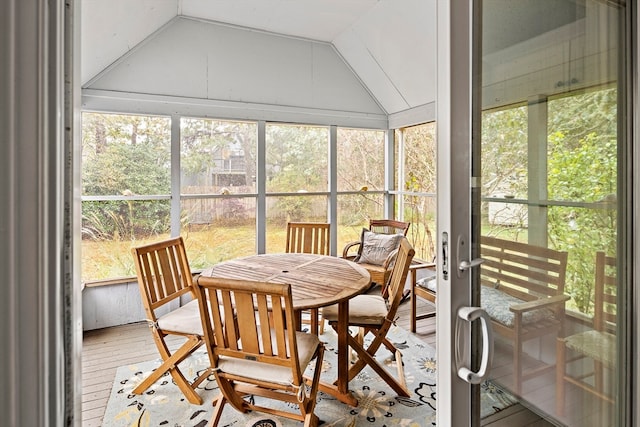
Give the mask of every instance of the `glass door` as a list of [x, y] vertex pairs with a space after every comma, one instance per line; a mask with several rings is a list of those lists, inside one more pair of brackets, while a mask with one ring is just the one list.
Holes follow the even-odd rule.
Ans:
[[[555, 425], [580, 426], [629, 425], [625, 409], [631, 357], [627, 338], [632, 335], [627, 319], [631, 311], [629, 283], [630, 181], [627, 177], [630, 145], [626, 139], [628, 104], [626, 45], [628, 2], [609, 0], [480, 0], [468, 1], [439, 1], [438, 6], [438, 200], [438, 245], [440, 266], [438, 278], [438, 425], [480, 425], [495, 415], [482, 409], [489, 392]], [[488, 376], [483, 376], [489, 356]], [[469, 314], [477, 306], [479, 314]]]

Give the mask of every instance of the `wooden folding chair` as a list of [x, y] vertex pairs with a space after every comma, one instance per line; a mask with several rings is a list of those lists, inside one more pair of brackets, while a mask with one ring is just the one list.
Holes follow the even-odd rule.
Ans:
[[307, 253], [325, 255], [329, 255], [330, 247], [330, 223], [289, 222], [287, 225], [287, 235], [285, 252], [290, 253]]
[[[287, 235], [285, 253], [308, 253], [322, 255], [330, 255], [330, 223], [315, 223], [289, 222], [287, 225]], [[308, 313], [308, 320], [301, 318], [301, 322], [310, 324], [311, 332], [316, 334], [324, 332], [324, 323], [318, 309], [311, 309]]]
[[[316, 335], [296, 331], [290, 285], [264, 282], [215, 278], [200, 276], [196, 283], [205, 334], [205, 341], [211, 365], [221, 393], [214, 401], [215, 410], [209, 425], [217, 426], [227, 402], [240, 412], [254, 410], [305, 422], [303, 426], [317, 426], [318, 419], [314, 412], [324, 351], [324, 346]], [[298, 406], [300, 413], [296, 413], [260, 405], [244, 398], [245, 394], [283, 401]], [[304, 371], [315, 356], [314, 375], [310, 380], [303, 377]]]
[[[348, 380], [352, 379], [367, 365], [371, 366], [395, 392], [402, 396], [408, 397], [410, 394], [405, 383], [401, 353], [386, 337], [388, 332], [395, 321], [398, 308], [400, 304], [410, 265], [414, 256], [415, 251], [407, 239], [403, 237], [398, 251], [388, 284], [389, 297], [385, 300], [381, 295], [361, 294], [349, 300], [349, 326], [359, 326], [359, 336], [356, 337], [349, 335], [348, 340], [351, 347], [358, 356], [358, 360], [349, 368]], [[393, 378], [374, 358], [377, 351], [382, 344], [395, 355], [398, 371], [398, 379]], [[332, 327], [337, 330], [338, 314], [337, 306], [333, 305], [322, 309], [322, 314]], [[369, 333], [373, 334], [373, 338], [370, 344], [364, 349], [364, 336]]]
[[[196, 391], [196, 387], [210, 374], [207, 370], [192, 382], [185, 378], [178, 366], [185, 359], [203, 344], [203, 332], [198, 303], [195, 299], [192, 277], [182, 237], [178, 237], [132, 249], [142, 302], [154, 340], [163, 361], [164, 362], [132, 391], [136, 394], [141, 394], [168, 371], [189, 402], [200, 405], [204, 401]], [[183, 336], [187, 340], [176, 350], [172, 352], [165, 339], [171, 335]], [[191, 301], [180, 307], [182, 297], [191, 297]]]
[[[370, 219], [369, 224], [369, 231], [373, 233], [387, 235], [398, 235], [406, 236], [411, 223], [388, 219]], [[392, 259], [391, 257], [379, 265], [363, 262], [359, 264], [370, 272], [372, 283], [382, 285], [382, 295], [387, 297], [386, 287], [391, 273], [391, 264]], [[357, 262], [362, 249], [363, 244], [362, 240], [347, 243], [343, 249], [342, 257]]]

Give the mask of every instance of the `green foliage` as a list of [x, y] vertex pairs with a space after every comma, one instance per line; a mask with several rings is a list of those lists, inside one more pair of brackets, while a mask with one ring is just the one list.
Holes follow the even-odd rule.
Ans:
[[220, 162], [224, 162], [234, 155], [243, 159], [244, 175], [249, 178], [256, 176], [256, 150], [257, 128], [255, 123], [220, 121], [205, 119], [182, 119], [181, 121], [181, 171], [182, 175], [190, 178], [190, 185], [206, 186], [211, 170], [216, 167], [221, 167]]
[[[170, 124], [166, 118], [84, 113], [83, 118], [83, 165], [82, 188], [83, 195], [99, 196], [167, 195], [170, 191]], [[131, 201], [84, 202], [82, 210], [83, 220], [83, 238], [96, 239], [133, 239], [166, 231], [167, 219], [169, 215], [169, 204], [164, 201], [137, 202]]]
[[595, 254], [599, 250], [611, 255], [616, 254], [617, 226], [616, 196], [617, 190], [617, 140], [616, 121], [617, 91], [613, 89], [603, 89], [557, 99], [549, 103], [548, 174], [548, 189], [549, 199], [593, 203], [589, 208], [561, 207], [550, 208], [548, 213], [550, 246], [569, 252], [567, 272], [566, 290], [572, 297], [572, 302], [580, 312], [591, 313], [593, 305]]
[[569, 150], [567, 147], [565, 135], [557, 131], [549, 140], [549, 176], [548, 181], [550, 198], [557, 200], [578, 200], [597, 203], [593, 209], [562, 207], [549, 208], [549, 235], [552, 244], [555, 248], [569, 252], [567, 290], [579, 311], [589, 313], [593, 303], [595, 252], [602, 250], [609, 254], [616, 254], [616, 205], [609, 202], [615, 201], [617, 161], [616, 144], [598, 137], [595, 132], [589, 133]]
[[[616, 114], [617, 90], [606, 88], [550, 100], [548, 104], [547, 175], [547, 198], [552, 201], [566, 202], [567, 206], [550, 206], [547, 210], [547, 221], [549, 246], [559, 250], [567, 251], [569, 255], [565, 290], [572, 296], [571, 306], [581, 312], [592, 313], [595, 258], [595, 252], [602, 250], [611, 255], [616, 254], [617, 224], [616, 198], [617, 186], [617, 154]], [[528, 178], [527, 107], [515, 107], [499, 111], [485, 112], [483, 116], [482, 143], [482, 180], [484, 196], [510, 194], [523, 199], [528, 199]], [[522, 240], [522, 228], [493, 226], [483, 231], [493, 234], [502, 233], [504, 237]]]
[[[482, 191], [485, 196], [493, 196], [506, 194], [521, 198], [527, 198], [527, 179], [528, 175], [527, 168], [528, 163], [527, 158], [527, 108], [523, 106], [517, 106], [506, 110], [485, 112], [482, 118]], [[483, 210], [487, 210], [486, 205]]]
[[[321, 127], [282, 125], [270, 125], [267, 129], [267, 149], [266, 154], [267, 174], [267, 192], [292, 192], [327, 191], [328, 129]], [[283, 218], [287, 221], [294, 220], [300, 220], [312, 214], [312, 201], [309, 197], [299, 196], [279, 197], [276, 206], [277, 211], [269, 216], [273, 218], [278, 217]]]

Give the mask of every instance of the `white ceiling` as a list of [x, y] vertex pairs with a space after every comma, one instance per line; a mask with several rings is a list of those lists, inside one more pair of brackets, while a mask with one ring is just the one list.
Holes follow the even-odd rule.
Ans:
[[331, 42], [379, 4], [381, 0], [213, 0], [177, 0], [178, 6], [178, 14], [238, 25], [288, 35], [307, 38], [320, 41]]
[[433, 103], [435, 99], [436, 47], [435, 0], [134, 0], [81, 0], [81, 77], [83, 85], [177, 16], [185, 16], [297, 37], [331, 43], [340, 55], [387, 113], [396, 113]]

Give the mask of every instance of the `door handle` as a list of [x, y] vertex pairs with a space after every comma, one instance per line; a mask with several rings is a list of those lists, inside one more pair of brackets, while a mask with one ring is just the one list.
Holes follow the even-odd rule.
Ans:
[[[465, 381], [472, 384], [479, 384], [487, 378], [493, 355], [493, 334], [490, 317], [481, 307], [460, 307], [457, 313], [458, 317], [456, 324], [456, 367], [458, 376]], [[472, 322], [478, 319], [481, 321], [482, 341], [482, 356], [480, 366], [477, 372], [472, 371], [469, 367], [461, 366], [463, 362], [459, 351], [460, 341], [462, 333], [461, 320]]]
[[470, 261], [464, 260], [460, 261], [460, 262], [458, 267], [461, 272], [480, 265], [486, 260], [482, 258], [478, 258]]
[[470, 260], [461, 260], [461, 253], [463, 252], [465, 244], [464, 240], [462, 236], [458, 236], [457, 243], [457, 248], [456, 257], [457, 255], [458, 277], [460, 278], [463, 272], [474, 267], [481, 265], [485, 261], [486, 260], [482, 258], [478, 258]]

